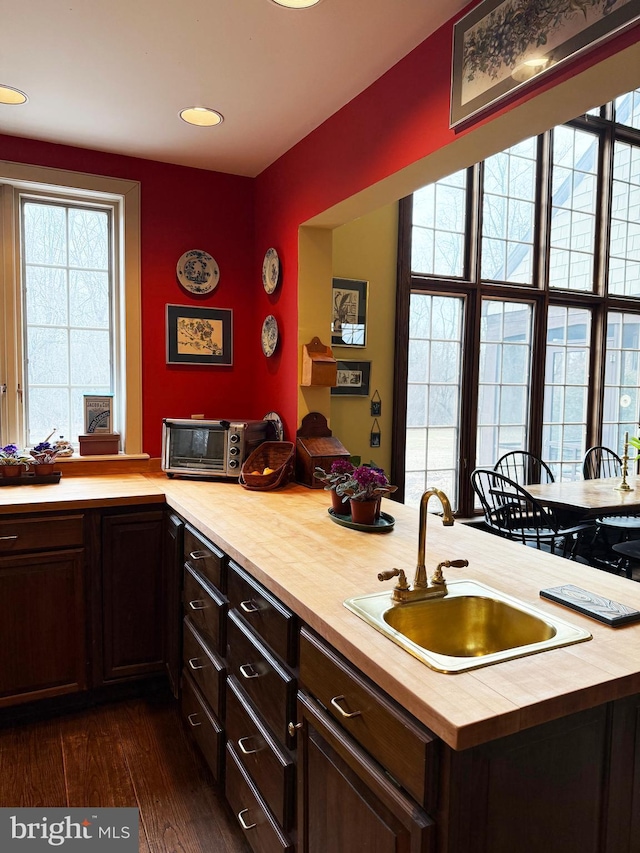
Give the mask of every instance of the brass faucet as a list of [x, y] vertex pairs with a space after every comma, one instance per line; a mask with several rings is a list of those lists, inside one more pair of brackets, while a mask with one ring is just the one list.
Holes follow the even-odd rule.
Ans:
[[468, 560], [443, 561], [439, 563], [431, 579], [431, 587], [428, 582], [425, 563], [426, 552], [427, 505], [431, 496], [437, 496], [441, 503], [443, 509], [442, 522], [444, 526], [451, 526], [455, 523], [449, 500], [444, 492], [436, 488], [429, 488], [423, 494], [420, 501], [418, 559], [412, 589], [408, 583], [404, 570], [395, 568], [378, 574], [378, 578], [381, 582], [398, 576], [398, 581], [393, 590], [392, 598], [395, 603], [400, 603], [430, 598], [444, 597], [447, 593], [446, 581], [442, 573], [442, 567], [464, 567], [468, 565]]

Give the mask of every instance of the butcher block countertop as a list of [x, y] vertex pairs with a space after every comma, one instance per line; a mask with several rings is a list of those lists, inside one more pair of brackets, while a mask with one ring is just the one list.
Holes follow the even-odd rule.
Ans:
[[[447, 580], [472, 578], [592, 632], [593, 640], [458, 674], [435, 673], [342, 606], [345, 598], [384, 589], [376, 575], [392, 567], [404, 568], [411, 580], [415, 569], [418, 539], [418, 511], [385, 499], [382, 509], [396, 518], [395, 528], [386, 534], [369, 534], [341, 527], [330, 519], [326, 492], [292, 484], [273, 492], [246, 491], [235, 482], [211, 482], [170, 479], [161, 474], [121, 476], [63, 477], [57, 485], [3, 487], [0, 491], [0, 514], [165, 502], [194, 525], [275, 594], [352, 663], [454, 749], [464, 749], [619, 698], [640, 693], [640, 623], [614, 629], [539, 597], [539, 590], [568, 582], [640, 610], [640, 587], [638, 583], [506, 541], [459, 523], [445, 529], [437, 515], [428, 515], [426, 568], [430, 574], [439, 561], [468, 558], [468, 568], [444, 570]], [[440, 503], [433, 497], [428, 508], [437, 512]]]

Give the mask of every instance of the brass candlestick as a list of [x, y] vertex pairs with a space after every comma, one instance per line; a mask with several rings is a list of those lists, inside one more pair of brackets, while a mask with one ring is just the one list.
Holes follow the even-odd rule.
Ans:
[[623, 491], [631, 491], [632, 487], [628, 484], [626, 479], [627, 475], [629, 458], [628, 453], [628, 432], [625, 432], [622, 460], [622, 479], [619, 485], [615, 487], [616, 490]]

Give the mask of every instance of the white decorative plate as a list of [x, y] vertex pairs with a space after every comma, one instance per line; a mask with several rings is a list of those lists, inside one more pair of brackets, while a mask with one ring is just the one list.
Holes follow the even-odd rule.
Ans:
[[190, 292], [198, 294], [207, 294], [217, 287], [220, 276], [219, 268], [214, 258], [204, 250], [191, 250], [184, 253], [180, 258], [177, 264], [177, 275], [179, 283]]
[[280, 266], [279, 258], [277, 252], [274, 248], [269, 248], [265, 254], [262, 271], [262, 278], [264, 289], [268, 294], [272, 294], [275, 290], [279, 282]]
[[265, 356], [269, 357], [273, 355], [277, 346], [278, 340], [278, 328], [276, 318], [272, 315], [268, 315], [265, 319], [262, 326], [261, 339], [262, 349]]

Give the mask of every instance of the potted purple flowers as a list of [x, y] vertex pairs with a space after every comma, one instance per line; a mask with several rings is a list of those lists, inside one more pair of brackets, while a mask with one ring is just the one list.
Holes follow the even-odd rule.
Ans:
[[0, 448], [0, 473], [5, 477], [19, 477], [26, 469], [26, 464], [30, 461], [28, 456], [21, 452], [15, 444], [10, 444]]
[[336, 492], [344, 500], [348, 499], [350, 503], [352, 522], [367, 525], [373, 525], [380, 512], [380, 502], [381, 498], [396, 491], [397, 486], [391, 485], [384, 471], [372, 465], [361, 465], [353, 470], [349, 477], [336, 486]]
[[325, 484], [324, 488], [331, 493], [332, 507], [333, 511], [337, 513], [344, 513], [343, 501], [348, 500], [337, 493], [337, 486], [349, 479], [355, 469], [353, 464], [349, 460], [339, 459], [332, 463], [329, 472], [317, 466], [314, 471], [314, 477], [320, 480]]

